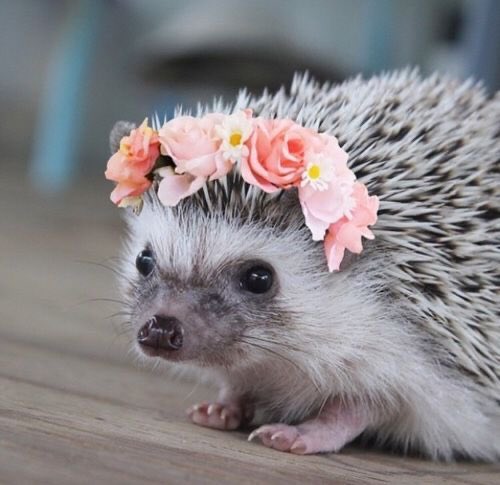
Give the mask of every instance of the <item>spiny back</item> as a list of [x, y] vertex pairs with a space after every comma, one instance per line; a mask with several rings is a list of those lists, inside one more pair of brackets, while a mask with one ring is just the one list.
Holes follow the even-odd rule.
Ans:
[[349, 164], [357, 176], [381, 201], [379, 220], [374, 229], [378, 241], [382, 241], [392, 253], [393, 264], [386, 268], [394, 295], [410, 302], [412, 313], [409, 317], [422, 327], [446, 349], [455, 365], [483, 385], [488, 394], [500, 400], [500, 319], [498, 302], [500, 279], [500, 196], [500, 93], [489, 97], [480, 85], [469, 82], [461, 83], [435, 75], [424, 80], [414, 71], [402, 71], [365, 80], [357, 78], [335, 86], [317, 84], [306, 76], [296, 77], [289, 93], [283, 90], [274, 95], [266, 93], [260, 98], [250, 98], [242, 92], [235, 108], [253, 108], [256, 115], [294, 119], [304, 125], [335, 135], [349, 155]]

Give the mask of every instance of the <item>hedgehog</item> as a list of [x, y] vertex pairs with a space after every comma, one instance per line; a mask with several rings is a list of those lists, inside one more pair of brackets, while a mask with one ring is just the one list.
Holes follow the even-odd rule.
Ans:
[[[363, 254], [346, 254], [339, 271], [327, 272], [323, 246], [309, 237], [295, 190], [269, 194], [245, 182], [236, 170], [223, 181], [207, 182], [202, 190], [173, 207], [161, 205], [154, 187], [146, 194], [141, 214], [126, 213], [129, 234], [121, 262], [120, 284], [138, 357], [218, 387], [218, 399], [193, 405], [187, 413], [193, 423], [221, 430], [253, 429], [248, 438], [280, 451], [302, 454], [338, 452], [351, 441], [440, 460], [467, 459], [496, 462], [500, 456], [500, 330], [498, 301], [500, 244], [500, 92], [490, 96], [480, 83], [459, 81], [436, 74], [426, 78], [409, 69], [368, 78], [357, 77], [335, 85], [318, 83], [308, 75], [296, 75], [290, 88], [256, 97], [242, 91], [231, 106], [218, 99], [210, 109], [220, 112], [248, 109], [266, 118], [290, 118], [303, 126], [334, 135], [349, 157], [348, 166], [380, 201], [374, 240], [366, 241]], [[117, 150], [120, 138], [134, 125], [119, 121], [111, 133], [111, 151]], [[198, 107], [198, 117], [210, 108]]]

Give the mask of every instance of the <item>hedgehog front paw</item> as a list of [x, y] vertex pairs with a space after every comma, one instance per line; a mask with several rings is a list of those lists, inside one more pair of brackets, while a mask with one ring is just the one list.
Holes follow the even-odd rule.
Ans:
[[343, 408], [338, 401], [333, 401], [325, 405], [318, 417], [303, 422], [296, 426], [276, 423], [262, 426], [252, 432], [249, 437], [249, 442], [257, 436], [265, 446], [278, 450], [299, 454], [307, 454], [331, 452], [337, 452], [361, 433], [367, 427], [369, 420], [367, 413], [355, 408]]
[[188, 409], [187, 413], [193, 423], [203, 426], [216, 429], [225, 430], [232, 430], [236, 429], [241, 425], [243, 414], [241, 407], [233, 404], [221, 403], [218, 402], [214, 403], [202, 402], [204, 403], [197, 404]]
[[298, 427], [284, 424], [271, 424], [262, 426], [252, 432], [248, 437], [248, 441], [252, 441], [255, 437], [259, 438], [263, 445], [280, 451], [286, 451], [300, 454], [306, 452], [307, 447], [301, 438], [301, 434]]
[[248, 438], [248, 441], [252, 441], [255, 438], [259, 438], [263, 445], [276, 450], [293, 452], [296, 449], [295, 444], [298, 439], [297, 445], [300, 449], [300, 432], [296, 426], [290, 426], [286, 424], [267, 424], [253, 431]]

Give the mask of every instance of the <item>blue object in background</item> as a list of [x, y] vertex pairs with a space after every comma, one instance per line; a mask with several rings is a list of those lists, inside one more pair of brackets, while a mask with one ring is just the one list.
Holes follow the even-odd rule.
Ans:
[[367, 73], [377, 73], [393, 65], [394, 61], [392, 54], [392, 43], [394, 40], [394, 13], [396, 6], [393, 0], [377, 0], [363, 3], [363, 14], [364, 36], [365, 40], [364, 45], [364, 67]]
[[29, 174], [35, 187], [43, 192], [57, 192], [68, 187], [77, 165], [79, 136], [82, 123], [82, 109], [86, 93], [85, 84], [90, 68], [98, 30], [106, 5], [104, 0], [78, 0], [69, 3], [66, 24], [49, 66], [44, 92], [41, 101], [35, 132], [33, 156]]
[[465, 37], [466, 59], [466, 74], [470, 75], [484, 82], [491, 92], [500, 89], [500, 2], [497, 0], [477, 0], [467, 4], [467, 10], [469, 21], [466, 26]]

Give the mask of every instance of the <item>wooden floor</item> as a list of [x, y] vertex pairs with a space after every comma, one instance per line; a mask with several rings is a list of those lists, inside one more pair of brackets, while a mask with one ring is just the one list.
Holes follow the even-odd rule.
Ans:
[[116, 298], [112, 272], [83, 261], [103, 262], [117, 254], [121, 233], [118, 211], [107, 202], [108, 185], [98, 181], [63, 198], [43, 199], [29, 192], [22, 182], [1, 166], [0, 187], [0, 484], [35, 484], [230, 483], [398, 483], [425, 483], [473, 484], [500, 483], [499, 466], [466, 464], [439, 464], [350, 448], [337, 455], [300, 457], [269, 450], [256, 443], [247, 443], [245, 433], [215, 431], [196, 427], [185, 419], [184, 410], [189, 404], [212, 395], [213, 391], [190, 383], [176, 382], [149, 369], [139, 369], [127, 354], [127, 338], [120, 335], [120, 324], [107, 316], [120, 309], [111, 302], [93, 301], [97, 298]]

